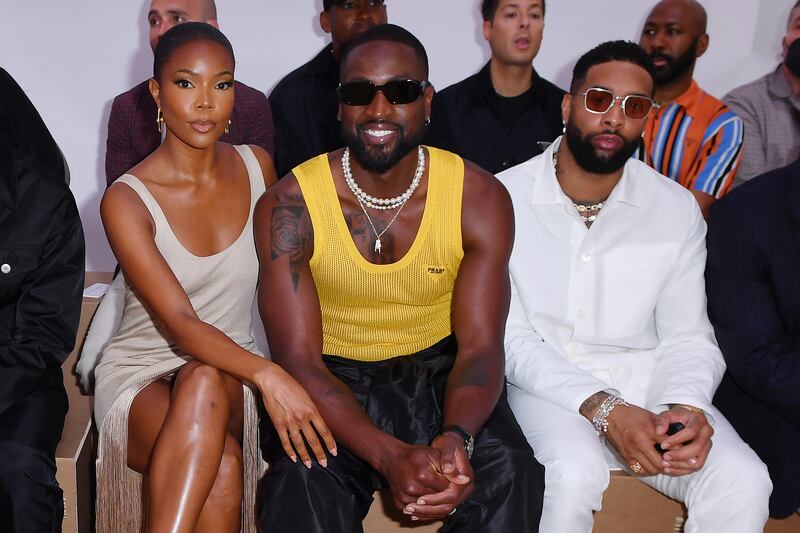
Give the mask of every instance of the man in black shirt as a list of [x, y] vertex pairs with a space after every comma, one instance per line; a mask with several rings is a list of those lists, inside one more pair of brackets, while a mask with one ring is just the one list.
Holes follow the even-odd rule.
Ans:
[[62, 492], [55, 478], [55, 450], [60, 439], [68, 406], [61, 366], [73, 347], [79, 320], [84, 276], [84, 239], [77, 206], [65, 182], [64, 164], [52, 138], [25, 94], [6, 72], [0, 68], [0, 519], [2, 531], [14, 533], [60, 533], [64, 509]]
[[544, 147], [560, 134], [562, 129], [561, 106], [564, 91], [539, 76], [531, 65], [540, 47], [544, 26], [545, 0], [483, 0], [481, 8], [484, 21], [483, 33], [491, 48], [492, 57], [480, 72], [438, 93], [434, 98], [428, 144], [450, 150], [476, 163], [490, 172], [496, 173], [523, 162], [541, 153]]
[[357, 35], [374, 25], [387, 23], [387, 12], [383, 0], [323, 0], [323, 11], [320, 15], [320, 25], [325, 32], [331, 34], [332, 42], [310, 61], [289, 74], [276, 85], [269, 97], [276, 135], [275, 163], [278, 177], [282, 177], [296, 166], [317, 155], [335, 150], [344, 146], [341, 136], [338, 118], [338, 98], [336, 92], [339, 82], [339, 57], [349, 42]]

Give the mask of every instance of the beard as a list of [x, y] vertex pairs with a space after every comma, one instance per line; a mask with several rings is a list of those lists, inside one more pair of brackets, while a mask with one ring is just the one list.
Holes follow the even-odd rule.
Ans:
[[654, 61], [657, 59], [665, 59], [666, 65], [659, 67], [654, 67], [654, 80], [657, 85], [662, 85], [670, 83], [685, 73], [694, 66], [697, 58], [696, 56], [699, 43], [699, 37], [696, 37], [692, 42], [686, 52], [677, 57], [672, 56], [661, 52], [652, 52], [649, 57]]
[[792, 42], [787, 49], [784, 59], [784, 64], [789, 71], [796, 76], [800, 77], [800, 38]]
[[583, 170], [595, 174], [609, 174], [619, 171], [631, 157], [638, 147], [641, 141], [639, 136], [632, 140], [623, 138], [623, 145], [615, 152], [608, 156], [599, 155], [592, 142], [597, 135], [614, 134], [613, 132], [603, 132], [596, 134], [585, 134], [571, 122], [567, 122], [565, 139], [575, 161]]
[[358, 134], [359, 125], [354, 132], [348, 128], [342, 127], [342, 135], [346, 145], [365, 170], [373, 173], [382, 174], [394, 167], [404, 157], [421, 144], [425, 136], [427, 128], [424, 126], [414, 131], [409, 132], [402, 126], [393, 123], [383, 122], [383, 124], [390, 124], [398, 128], [399, 140], [392, 145], [367, 146]]

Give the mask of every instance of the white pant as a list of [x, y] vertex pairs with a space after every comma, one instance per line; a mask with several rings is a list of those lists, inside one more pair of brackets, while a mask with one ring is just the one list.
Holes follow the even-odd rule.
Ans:
[[[600, 439], [592, 426], [584, 417], [509, 385], [508, 401], [539, 462], [545, 466], [545, 483], [544, 506], [540, 526], [541, 533], [591, 533], [593, 525], [593, 511], [601, 510], [602, 496], [610, 481], [609, 467], [620, 467], [619, 461]], [[667, 496], [686, 503], [689, 518], [685, 524], [685, 533], [762, 533], [768, 517], [768, 501], [772, 486], [766, 467], [752, 450], [745, 444], [722, 414], [715, 410], [711, 414], [714, 418], [713, 446], [704, 467], [699, 472], [679, 477], [661, 475], [638, 478]]]

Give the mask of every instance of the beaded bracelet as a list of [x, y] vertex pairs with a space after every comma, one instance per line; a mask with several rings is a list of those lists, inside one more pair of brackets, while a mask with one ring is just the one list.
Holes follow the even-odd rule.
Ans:
[[607, 419], [613, 409], [620, 405], [629, 406], [629, 404], [623, 399], [617, 396], [609, 395], [602, 403], [593, 417], [592, 422], [593, 425], [598, 432], [603, 434], [607, 433], [609, 425]]

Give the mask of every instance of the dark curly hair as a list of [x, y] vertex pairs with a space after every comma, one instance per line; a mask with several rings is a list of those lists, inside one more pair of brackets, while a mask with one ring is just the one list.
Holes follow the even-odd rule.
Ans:
[[574, 93], [585, 81], [588, 70], [593, 66], [614, 61], [619, 61], [631, 63], [641, 67], [654, 77], [654, 66], [651, 58], [639, 45], [630, 41], [619, 40], [605, 42], [597, 46], [579, 58], [574, 67], [570, 91]]

